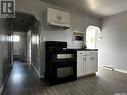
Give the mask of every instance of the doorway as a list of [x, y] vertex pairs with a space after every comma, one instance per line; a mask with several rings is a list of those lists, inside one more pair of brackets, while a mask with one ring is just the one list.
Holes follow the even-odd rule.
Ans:
[[12, 36], [13, 42], [13, 46], [12, 48], [13, 52], [12, 57], [14, 58], [12, 58], [14, 63], [15, 63], [14, 61], [18, 61], [26, 63], [31, 63], [31, 29], [36, 22], [38, 20], [35, 18], [36, 17], [30, 14], [18, 12], [16, 12], [16, 18], [14, 18], [12, 22], [13, 26], [13, 32]]
[[25, 32], [13, 32], [13, 60], [19, 60], [23, 62], [26, 62], [27, 60], [27, 33]]
[[101, 31], [99, 27], [90, 25], [90, 26], [87, 27], [86, 34], [86, 42], [87, 48], [92, 49], [98, 49], [98, 38], [102, 37], [101, 36]]

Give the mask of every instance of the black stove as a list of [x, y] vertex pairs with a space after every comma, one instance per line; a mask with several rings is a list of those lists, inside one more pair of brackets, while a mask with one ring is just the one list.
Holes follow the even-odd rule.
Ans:
[[46, 70], [45, 75], [47, 80], [52, 84], [54, 84], [66, 82], [74, 80], [76, 80], [77, 76], [77, 55], [76, 50], [72, 49], [67, 49], [67, 42], [51, 41], [46, 41], [45, 44], [46, 54], [45, 52], [46, 56]]

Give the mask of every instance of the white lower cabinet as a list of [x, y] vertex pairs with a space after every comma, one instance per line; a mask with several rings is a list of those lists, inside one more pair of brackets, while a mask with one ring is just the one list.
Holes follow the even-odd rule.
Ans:
[[82, 54], [78, 54], [77, 57], [78, 57], [77, 60], [77, 73], [78, 77], [81, 76], [85, 75], [84, 74], [84, 64], [82, 60], [83, 60], [83, 55]]
[[97, 55], [92, 55], [90, 56], [86, 56], [86, 61], [85, 63], [86, 65], [85, 64], [86, 74], [91, 74], [97, 72]]
[[77, 77], [85, 76], [86, 75], [96, 73], [98, 69], [98, 52], [96, 51], [77, 51]]

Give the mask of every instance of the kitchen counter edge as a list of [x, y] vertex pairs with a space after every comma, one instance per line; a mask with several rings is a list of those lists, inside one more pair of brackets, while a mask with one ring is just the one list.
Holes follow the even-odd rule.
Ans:
[[77, 51], [98, 51], [98, 49], [74, 49]]

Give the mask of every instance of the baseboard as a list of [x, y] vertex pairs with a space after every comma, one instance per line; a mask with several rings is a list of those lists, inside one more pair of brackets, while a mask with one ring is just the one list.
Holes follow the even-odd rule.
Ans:
[[12, 69], [12, 65], [11, 64], [10, 69], [2, 85], [0, 89], [0, 95], [1, 95], [4, 89], [6, 83], [8, 79]]
[[39, 71], [38, 71], [34, 65], [32, 64], [33, 67], [39, 78], [44, 78], [44, 75], [40, 75]]
[[127, 75], [127, 71], [119, 69], [114, 69], [114, 70], [122, 73], [126, 73]]
[[0, 95], [2, 95], [3, 89], [4, 88], [3, 85], [0, 87]]
[[[113, 70], [116, 71], [123, 73], [126, 73], [127, 75], [127, 71], [119, 69], [114, 68]], [[111, 70], [113, 69], [106, 68], [103, 66], [99, 66], [100, 68], [109, 69], [107, 70]]]
[[43, 75], [41, 75], [40, 78], [42, 78], [42, 79], [46, 77]]

